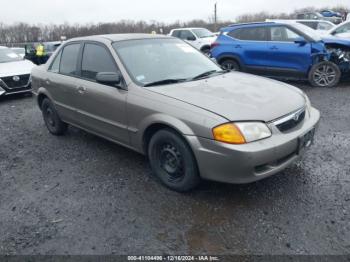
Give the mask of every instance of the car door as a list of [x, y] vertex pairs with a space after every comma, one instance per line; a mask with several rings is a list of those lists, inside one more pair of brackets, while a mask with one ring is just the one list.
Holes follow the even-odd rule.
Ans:
[[47, 74], [43, 84], [48, 91], [50, 95], [61, 118], [65, 121], [70, 123], [74, 123], [77, 118], [75, 98], [76, 98], [76, 84], [78, 73], [77, 68], [78, 64], [78, 60], [79, 54], [81, 50], [81, 43], [77, 42], [73, 42], [64, 46], [57, 54], [50, 66], [49, 66]]
[[76, 84], [77, 94], [76, 105], [79, 117], [79, 125], [91, 131], [124, 144], [129, 144], [129, 139], [127, 127], [126, 105], [127, 91], [119, 87], [102, 84], [96, 81], [96, 77], [97, 73], [102, 72], [117, 73], [119, 70], [116, 63], [109, 50], [104, 44], [95, 42], [85, 42], [81, 57], [81, 61], [79, 69], [81, 78], [77, 80]]
[[253, 27], [247, 27], [236, 29], [228, 33], [227, 35], [235, 40], [231, 45], [231, 51], [240, 58], [241, 62], [245, 65], [246, 70], [252, 72], [256, 72], [263, 71], [264, 67], [268, 66], [267, 47], [267, 32], [266, 27], [262, 26], [255, 26]]
[[269, 58], [269, 74], [273, 74], [277, 73], [278, 76], [281, 72], [287, 76], [298, 76], [305, 73], [309, 68], [312, 63], [311, 50], [311, 44], [305, 40], [305, 44], [296, 43], [295, 40], [304, 38], [299, 33], [284, 25], [277, 25], [275, 26], [269, 26], [269, 32], [270, 38], [268, 44], [268, 50], [267, 54]]

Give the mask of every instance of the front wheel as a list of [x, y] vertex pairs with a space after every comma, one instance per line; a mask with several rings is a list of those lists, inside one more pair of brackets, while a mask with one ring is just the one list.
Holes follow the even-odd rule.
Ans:
[[225, 70], [232, 71], [241, 71], [241, 69], [237, 61], [236, 61], [232, 59], [226, 59], [220, 63], [221, 67]]
[[148, 149], [148, 154], [151, 167], [153, 172], [166, 187], [179, 192], [186, 192], [195, 188], [200, 183], [200, 178], [195, 158], [190, 148], [184, 139], [170, 129], [164, 129], [157, 132], [151, 139]]
[[309, 73], [309, 81], [313, 86], [318, 87], [333, 87], [337, 85], [339, 83], [341, 75], [341, 71], [337, 65], [331, 62], [327, 61], [324, 61], [317, 64], [312, 67]]

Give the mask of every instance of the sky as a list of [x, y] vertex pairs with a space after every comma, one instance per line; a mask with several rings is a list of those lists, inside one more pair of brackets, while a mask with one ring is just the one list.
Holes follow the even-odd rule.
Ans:
[[317, 7], [332, 6], [341, 5], [350, 7], [350, 0], [1, 0], [6, 2], [1, 8], [0, 22], [8, 24], [16, 22], [25, 22], [33, 24], [41, 23], [46, 24], [53, 23], [57, 24], [66, 22], [71, 23], [87, 23], [112, 22], [124, 19], [133, 20], [143, 20], [148, 21], [155, 20], [161, 22], [170, 23], [176, 21], [188, 21], [194, 19], [202, 19], [206, 20], [213, 15], [214, 3], [218, 2], [218, 17], [222, 20], [233, 20], [238, 16], [245, 13], [251, 13], [265, 11], [272, 12], [291, 12], [295, 9], [312, 6]]

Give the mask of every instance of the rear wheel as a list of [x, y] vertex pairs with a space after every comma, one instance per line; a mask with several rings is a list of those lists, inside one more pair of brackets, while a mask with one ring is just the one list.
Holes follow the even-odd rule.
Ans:
[[46, 98], [42, 101], [41, 108], [45, 124], [50, 133], [57, 136], [62, 135], [66, 132], [68, 125], [61, 120], [52, 102], [47, 98]]
[[335, 86], [339, 83], [341, 75], [341, 71], [337, 65], [333, 63], [328, 61], [324, 61], [313, 66], [310, 71], [309, 76], [309, 81], [313, 86], [318, 87], [333, 87]]
[[227, 59], [223, 60], [220, 64], [221, 66], [224, 70], [233, 71], [241, 71], [240, 64], [239, 66], [238, 62], [232, 59]]
[[148, 149], [148, 153], [151, 166], [153, 172], [166, 187], [179, 192], [184, 192], [189, 191], [199, 185], [200, 179], [196, 161], [190, 148], [184, 139], [170, 129], [164, 129], [157, 132], [151, 139]]

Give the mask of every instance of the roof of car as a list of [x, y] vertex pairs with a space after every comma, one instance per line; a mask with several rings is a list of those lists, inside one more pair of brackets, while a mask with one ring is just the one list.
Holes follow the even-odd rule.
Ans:
[[304, 22], [324, 22], [329, 24], [333, 24], [334, 25], [332, 22], [325, 20], [302, 19], [267, 19], [266, 22], [273, 22], [277, 23], [275, 22], [287, 23]]
[[189, 30], [200, 29], [204, 29], [206, 28], [196, 27], [189, 27], [185, 28], [175, 28], [171, 30]]
[[242, 23], [232, 24], [226, 27], [233, 27], [248, 26], [263, 25], [267, 25], [276, 24], [276, 22], [253, 22], [249, 23]]
[[277, 25], [282, 24], [284, 23], [274, 22], [254, 22], [250, 23], [242, 23], [232, 24], [220, 29], [220, 31], [225, 31], [235, 29], [237, 27], [247, 27], [261, 25], [261, 26], [268, 25]]
[[71, 39], [76, 41], [79, 40], [106, 40], [106, 39], [111, 41], [114, 42], [128, 40], [148, 39], [165, 38], [169, 38], [169, 36], [162, 35], [146, 34], [137, 33], [134, 33], [130, 34], [111, 34], [101, 35], [97, 35], [82, 37]]

